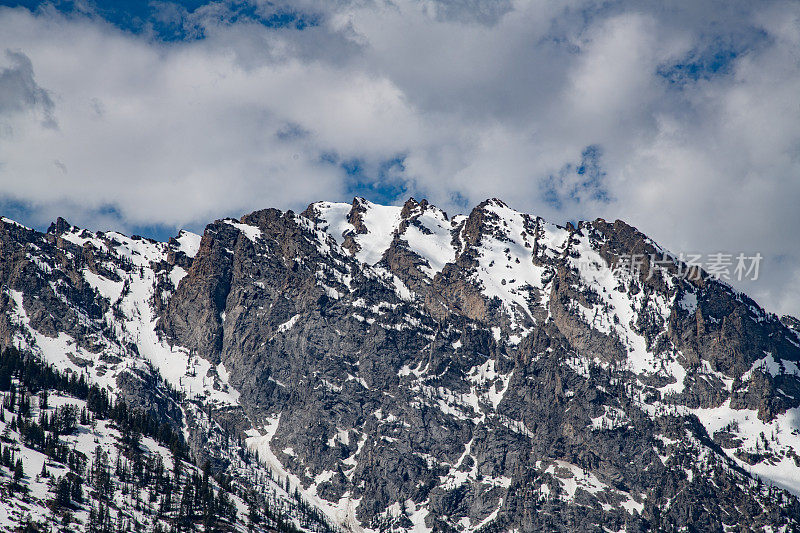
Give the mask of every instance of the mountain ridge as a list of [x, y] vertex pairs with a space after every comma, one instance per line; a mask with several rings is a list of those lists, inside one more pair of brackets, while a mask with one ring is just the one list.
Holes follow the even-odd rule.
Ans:
[[[747, 297], [705, 273], [690, 280], [681, 261], [652, 265], [665, 251], [629, 224], [599, 220], [560, 227], [489, 198], [466, 215], [450, 216], [426, 201], [409, 200], [402, 206], [379, 206], [357, 197], [351, 205], [316, 201], [300, 214], [269, 209], [209, 224], [201, 237], [184, 231], [166, 243], [114, 233], [81, 231], [60, 218], [43, 234], [3, 219], [0, 223], [0, 311], [0, 345], [18, 347], [61, 369], [80, 373], [130, 405], [181, 428], [197, 464], [236, 476], [225, 440], [238, 439], [259, 458], [261, 467], [339, 527], [359, 531], [591, 530], [606, 527], [633, 531], [691, 526], [721, 531], [734, 523], [746, 528], [791, 527], [797, 521], [800, 474], [796, 417], [800, 403], [800, 339], [790, 317], [780, 320]], [[642, 255], [643, 270], [625, 271], [624, 258]], [[179, 402], [165, 400], [161, 380], [184, 395]]]

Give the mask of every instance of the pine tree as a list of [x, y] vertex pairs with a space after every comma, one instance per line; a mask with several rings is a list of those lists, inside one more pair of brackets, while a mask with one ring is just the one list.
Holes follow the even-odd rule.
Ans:
[[81, 477], [70, 472], [67, 475], [71, 482], [70, 488], [71, 492], [70, 496], [72, 501], [79, 503], [83, 503], [83, 488], [82, 490], [83, 481]]
[[98, 497], [102, 501], [107, 501], [113, 495], [113, 489], [110, 468], [108, 462], [107, 453], [98, 445], [95, 451], [95, 457], [92, 469], [92, 476], [93, 485]]
[[18, 458], [15, 465], [14, 470], [14, 480], [18, 482], [19, 481], [21, 480], [24, 475], [23, 463], [21, 458]]
[[[2, 465], [10, 469], [12, 468], [12, 458], [11, 451], [8, 446], [3, 449], [2, 461]], [[5, 430], [4, 432], [3, 438], [8, 439]], [[5, 428], [8, 430], [8, 427]]]
[[61, 507], [67, 507], [71, 502], [71, 485], [69, 479], [65, 476], [58, 479], [55, 484], [55, 503]]

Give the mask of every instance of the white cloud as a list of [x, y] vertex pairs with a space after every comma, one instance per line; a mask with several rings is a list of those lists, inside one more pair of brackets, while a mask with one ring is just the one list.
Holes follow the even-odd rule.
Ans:
[[[796, 4], [700, 3], [666, 9], [659, 2], [499, 1], [494, 9], [472, 1], [294, 2], [292, 7], [313, 11], [319, 27], [270, 29], [252, 22], [220, 22], [224, 6], [171, 15], [204, 32], [205, 39], [175, 43], [125, 33], [96, 18], [0, 9], [0, 47], [21, 54], [0, 64], [0, 79], [25, 79], [40, 100], [23, 105], [24, 93], [0, 99], [0, 190], [6, 198], [27, 203], [33, 223], [62, 214], [87, 224], [185, 225], [268, 206], [299, 208], [319, 198], [345, 198], [349, 177], [324, 157], [362, 160], [369, 175], [384, 161], [404, 155], [404, 172], [393, 174], [413, 192], [452, 211], [492, 196], [558, 221], [599, 216], [625, 219], [674, 250], [763, 252], [766, 257], [761, 283], [749, 286], [772, 310], [800, 314], [800, 208], [800, 10]], [[602, 174], [589, 193], [574, 192], [583, 179], [576, 170], [588, 146], [597, 146]]]

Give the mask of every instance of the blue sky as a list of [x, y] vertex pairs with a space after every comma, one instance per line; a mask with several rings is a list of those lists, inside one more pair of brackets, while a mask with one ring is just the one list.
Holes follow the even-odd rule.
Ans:
[[275, 29], [286, 28], [304, 29], [317, 23], [314, 13], [305, 13], [288, 5], [278, 6], [268, 6], [250, 2], [208, 2], [203, 0], [159, 1], [83, 1], [63, 0], [49, 1], [23, 0], [21, 1], [2, 1], [0, 5], [11, 7], [22, 7], [31, 11], [52, 10], [67, 16], [88, 16], [105, 21], [124, 31], [165, 42], [200, 39], [204, 37], [201, 24], [191, 24], [192, 17], [205, 9], [216, 6], [215, 16], [219, 19], [231, 24], [251, 22]]
[[775, 311], [800, 314], [800, 178], [800, 6], [796, 3], [720, 1], [684, 2], [567, 0], [395, 0], [265, 1], [205, 2], [0, 2], [0, 212], [41, 229], [59, 215], [90, 229], [114, 228], [164, 239], [184, 227], [200, 231], [209, 220], [268, 207], [299, 210], [319, 199], [349, 201], [356, 194], [380, 203], [401, 203], [409, 196], [426, 198], [451, 213], [467, 211], [487, 197], [500, 197], [514, 207], [559, 222], [596, 218], [624, 219], [675, 251], [761, 252], [766, 258], [763, 281], [745, 288]]

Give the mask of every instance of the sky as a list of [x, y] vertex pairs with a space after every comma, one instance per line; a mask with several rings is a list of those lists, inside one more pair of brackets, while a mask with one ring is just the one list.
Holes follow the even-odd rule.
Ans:
[[115, 229], [165, 239], [182, 227], [199, 231], [210, 221], [267, 207], [300, 210], [317, 199], [349, 201], [356, 195], [381, 203], [400, 204], [410, 196], [425, 198], [453, 214], [468, 211], [485, 198], [498, 197], [513, 207], [557, 223], [598, 218], [626, 220], [673, 252], [763, 254], [759, 279], [734, 284], [774, 313], [800, 313], [800, 2], [548, 0], [336, 0], [174, 1], [0, 1], [0, 214], [40, 229], [59, 216], [89, 229]]

